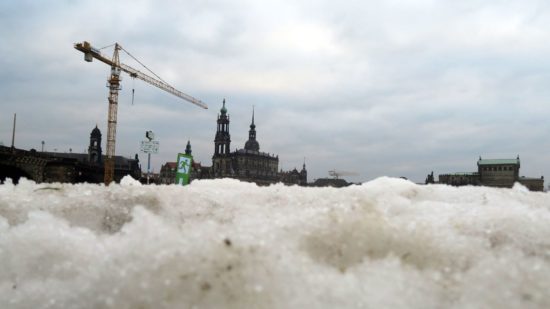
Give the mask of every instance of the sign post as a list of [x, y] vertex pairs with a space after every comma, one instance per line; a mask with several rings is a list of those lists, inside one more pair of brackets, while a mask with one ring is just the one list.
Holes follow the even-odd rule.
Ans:
[[178, 153], [177, 162], [176, 178], [175, 183], [181, 185], [185, 185], [189, 184], [191, 168], [192, 160], [192, 156], [190, 155], [185, 154], [181, 153]]
[[147, 176], [147, 184], [149, 184], [150, 174], [150, 163], [151, 153], [157, 154], [158, 153], [159, 145], [159, 141], [153, 141], [154, 137], [154, 133], [151, 131], [146, 131], [146, 137], [149, 141], [142, 141], [141, 144], [141, 151], [148, 154]]

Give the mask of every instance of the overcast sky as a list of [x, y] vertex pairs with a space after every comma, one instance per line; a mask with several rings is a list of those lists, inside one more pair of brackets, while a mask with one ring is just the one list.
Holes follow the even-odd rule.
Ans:
[[[178, 152], [184, 151], [187, 140], [191, 140], [195, 159], [210, 167], [217, 118], [224, 97], [230, 116], [231, 149], [242, 148], [248, 137], [252, 106], [256, 109], [257, 137], [262, 151], [279, 155], [279, 167], [285, 169], [300, 168], [305, 156], [310, 180], [328, 176], [328, 170], [355, 171], [359, 176], [345, 178], [352, 181], [365, 181], [381, 176], [404, 176], [414, 181], [423, 181], [429, 172], [441, 173], [475, 171], [477, 158], [521, 158], [521, 175], [535, 177], [550, 176], [550, 2], [542, 0], [492, 1], [475, 0], [341, 1], [152, 1], [8, 1], [0, 1], [0, 142], [10, 145], [13, 114], [17, 113], [16, 148], [39, 149], [43, 140], [47, 151], [84, 152], [88, 145], [90, 132], [97, 124], [103, 134], [103, 146], [105, 151], [109, 67], [100, 62], [87, 63], [72, 44], [86, 40], [98, 48], [117, 42], [174, 87], [207, 103], [210, 109], [204, 110], [147, 84], [124, 75], [119, 100], [116, 154], [133, 157], [147, 129], [154, 131], [160, 143], [160, 153], [151, 157], [156, 172], [165, 161], [175, 161]], [[140, 65], [122, 53], [120, 61], [139, 69]], [[142, 165], [146, 169], [146, 155], [140, 154]], [[112, 48], [101, 51], [112, 56]], [[132, 87], [135, 91], [135, 100], [132, 106]]]

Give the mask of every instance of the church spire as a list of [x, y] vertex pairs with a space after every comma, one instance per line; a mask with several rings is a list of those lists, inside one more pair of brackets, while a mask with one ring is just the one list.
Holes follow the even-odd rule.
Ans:
[[223, 105], [220, 111], [222, 115], [225, 115], [227, 112], [227, 108], [225, 106], [225, 97], [223, 100]]
[[255, 128], [254, 119], [254, 106], [253, 104], [253, 108], [252, 119], [251, 128]]
[[230, 123], [229, 119], [229, 115], [227, 115], [227, 109], [225, 105], [225, 97], [223, 100], [223, 105], [220, 111], [222, 115], [218, 115], [217, 124], [217, 130], [215, 138], [215, 155], [224, 154], [230, 154], [230, 144], [229, 123]]
[[252, 121], [250, 127], [249, 134], [249, 138], [247, 142], [245, 144], [245, 149], [251, 151], [259, 151], [259, 144], [256, 139], [256, 134], [254, 120], [254, 107], [253, 105]]
[[307, 184], [307, 173], [305, 160], [306, 158], [304, 157], [303, 167], [301, 171], [300, 172], [300, 185], [306, 186]]

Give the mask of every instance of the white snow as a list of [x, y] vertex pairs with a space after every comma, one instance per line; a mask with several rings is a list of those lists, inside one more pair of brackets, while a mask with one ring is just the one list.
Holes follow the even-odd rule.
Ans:
[[17, 186], [9, 183], [0, 186], [0, 308], [383, 308], [550, 308], [550, 198], [548, 194], [529, 192], [519, 185], [510, 190], [477, 187], [419, 186], [401, 179], [381, 178], [364, 184], [341, 189], [288, 187], [280, 185], [261, 187], [228, 179], [197, 181], [188, 186], [142, 186], [128, 178], [121, 185], [59, 184], [38, 184], [24, 179]]

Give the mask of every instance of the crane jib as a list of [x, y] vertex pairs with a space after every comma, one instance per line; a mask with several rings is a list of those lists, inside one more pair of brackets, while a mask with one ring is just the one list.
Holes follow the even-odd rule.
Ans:
[[206, 109], [209, 107], [200, 100], [199, 100], [176, 89], [170, 85], [146, 74], [123, 63], [117, 64], [110, 59], [103, 56], [99, 50], [91, 46], [89, 42], [85, 41], [81, 43], [74, 44], [74, 48], [84, 53], [84, 57], [87, 62], [91, 62], [93, 58], [94, 58], [108, 65], [118, 67], [129, 75], [134, 78], [138, 78], [160, 89], [170, 93], [202, 108]]

